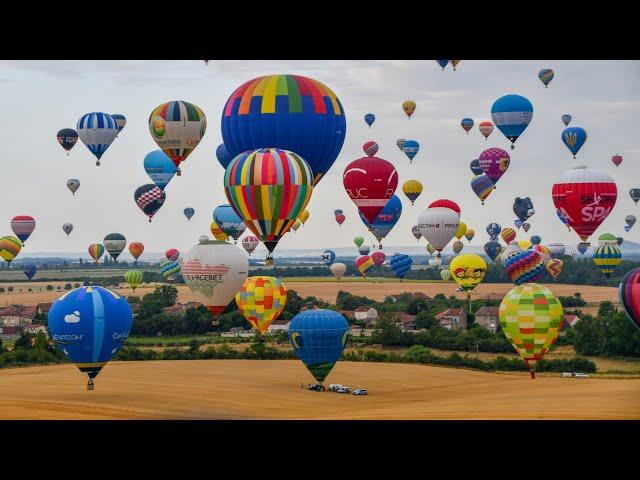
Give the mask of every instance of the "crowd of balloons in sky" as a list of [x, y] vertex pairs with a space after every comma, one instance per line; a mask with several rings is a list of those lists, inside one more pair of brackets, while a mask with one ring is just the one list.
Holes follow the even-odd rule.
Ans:
[[[272, 255], [282, 237], [309, 220], [308, 206], [314, 190], [334, 164], [344, 144], [347, 127], [342, 103], [330, 87], [317, 80], [298, 75], [280, 74], [250, 79], [232, 92], [223, 108], [221, 123], [222, 143], [216, 148], [216, 157], [225, 171], [222, 184], [228, 203], [213, 208], [210, 229], [213, 239], [205, 235], [182, 257], [177, 249], [169, 248], [160, 270], [169, 283], [181, 276], [196, 297], [214, 315], [220, 315], [233, 299], [251, 327], [264, 334], [286, 305], [288, 289], [280, 279], [268, 276], [249, 276], [249, 257], [261, 241], [268, 250], [266, 266], [274, 265]], [[535, 209], [529, 197], [516, 197], [513, 204], [514, 228], [491, 222], [485, 227], [490, 239], [483, 247], [490, 261], [502, 265], [515, 287], [505, 295], [499, 310], [501, 328], [535, 375], [535, 366], [557, 338], [562, 320], [562, 307], [550, 290], [536, 283], [546, 269], [555, 279], [562, 271], [566, 246], [559, 243], [544, 244], [539, 234], [516, 241], [518, 231], [528, 232]], [[89, 388], [93, 389], [93, 378], [125, 342], [132, 325], [131, 309], [123, 296], [101, 287], [85, 286], [64, 294], [54, 304], [49, 314], [49, 330], [58, 347], [89, 377]], [[394, 163], [377, 156], [379, 145], [369, 140], [362, 147], [365, 155], [350, 162], [343, 171], [343, 188], [357, 208], [360, 220], [378, 243], [373, 253], [361, 235], [353, 239], [359, 255], [354, 264], [364, 278], [371, 267], [387, 264], [401, 281], [412, 267], [412, 257], [398, 251], [389, 256], [382, 251], [382, 242], [403, 213], [403, 200], [396, 193], [400, 179]], [[175, 176], [181, 176], [187, 160], [207, 131], [207, 120], [202, 108], [183, 100], [171, 100], [151, 109], [148, 120], [149, 133], [159, 148], [147, 154], [142, 164], [152, 182], [136, 188], [132, 198], [150, 222], [167, 201], [165, 189]], [[451, 198], [432, 200], [418, 215], [410, 233], [419, 241], [425, 238], [430, 268], [438, 269], [444, 282], [453, 279], [468, 296], [483, 279], [488, 265], [483, 257], [464, 253], [463, 239], [470, 243], [476, 232], [463, 221], [461, 207]], [[578, 252], [586, 253], [590, 238], [615, 207], [617, 196], [617, 185], [609, 174], [579, 164], [562, 175], [553, 186], [551, 193], [558, 219], [579, 237]], [[324, 380], [342, 353], [348, 334], [348, 324], [341, 314], [328, 310], [307, 310], [296, 315], [289, 326], [289, 338], [296, 354], [319, 382]], [[514, 148], [534, 118], [533, 104], [521, 95], [508, 93], [494, 100], [490, 112], [491, 120], [460, 119], [461, 133], [468, 135], [476, 125], [487, 141], [496, 127]], [[95, 157], [97, 166], [126, 125], [125, 115], [91, 112], [81, 116], [75, 128], [61, 128], [56, 138], [67, 154], [80, 139]], [[469, 184], [483, 206], [509, 167], [512, 156], [502, 148], [489, 147], [469, 163], [473, 175]], [[15, 236], [0, 237], [0, 256], [9, 263], [18, 255], [36, 226], [36, 220], [27, 214], [14, 217], [10, 224]], [[592, 260], [608, 276], [620, 262], [622, 238], [606, 232], [600, 235]], [[629, 318], [640, 328], [640, 269], [631, 270], [621, 281], [618, 293]], [[112, 233], [88, 247], [88, 253], [97, 263], [106, 250], [115, 262], [128, 243], [121, 233]], [[572, 115], [564, 114], [558, 121], [566, 127], [559, 136], [575, 159], [588, 137], [585, 129], [571, 125]], [[320, 258], [339, 282], [348, 269], [344, 263], [336, 262], [336, 253], [328, 248]], [[424, 189], [418, 179], [410, 178], [403, 181], [401, 191], [413, 207]], [[418, 140], [401, 138], [395, 143], [411, 164], [421, 148]], [[408, 99], [397, 106], [408, 119], [420, 114], [419, 104]], [[142, 271], [130, 270], [124, 277], [134, 291], [143, 281]], [[556, 74], [550, 69], [542, 69], [538, 77], [546, 89]], [[129, 251], [136, 261], [144, 252], [143, 242], [130, 242]], [[337, 231], [348, 218], [343, 209], [333, 211]], [[453, 239], [454, 256], [446, 265], [441, 252]], [[436, 60], [443, 72], [450, 64], [455, 71], [460, 60]], [[66, 182], [73, 196], [82, 183], [74, 177]], [[374, 131], [375, 113], [367, 113], [363, 120]], [[30, 280], [38, 271], [31, 263], [23, 271]], [[640, 201], [640, 187], [628, 192], [634, 203]], [[632, 229], [637, 217], [627, 215], [625, 231]], [[197, 213], [188, 206], [183, 210], [187, 222]], [[619, 168], [624, 159], [617, 153], [611, 160]], [[61, 226], [68, 236], [73, 232], [72, 223]]]

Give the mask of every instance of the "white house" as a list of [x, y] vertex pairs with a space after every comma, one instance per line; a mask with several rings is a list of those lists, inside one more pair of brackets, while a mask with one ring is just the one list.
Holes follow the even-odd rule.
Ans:
[[268, 326], [267, 332], [271, 333], [275, 333], [281, 331], [287, 332], [288, 330], [289, 325], [290, 321], [288, 320], [276, 319]]
[[358, 307], [354, 312], [354, 319], [362, 321], [369, 322], [377, 320], [378, 313], [376, 309], [372, 307]]
[[436, 319], [442, 327], [449, 329], [461, 329], [466, 328], [467, 324], [467, 315], [465, 311], [459, 308], [452, 308], [441, 312], [435, 316]]

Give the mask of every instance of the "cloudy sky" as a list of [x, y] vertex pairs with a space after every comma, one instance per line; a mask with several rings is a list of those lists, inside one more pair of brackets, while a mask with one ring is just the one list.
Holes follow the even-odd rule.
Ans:
[[[589, 137], [577, 158], [591, 167], [611, 173], [620, 191], [614, 211], [596, 233], [609, 232], [640, 242], [639, 224], [626, 235], [623, 230], [625, 215], [639, 213], [628, 195], [629, 188], [640, 187], [640, 140], [637, 119], [640, 116], [640, 61], [462, 61], [454, 73], [449, 66], [444, 73], [434, 61], [0, 61], [0, 78], [5, 115], [1, 117], [3, 153], [2, 183], [0, 189], [0, 235], [12, 234], [9, 225], [13, 215], [30, 214], [39, 222], [21, 256], [36, 252], [85, 252], [89, 243], [101, 242], [106, 233], [121, 232], [130, 241], [143, 241], [147, 252], [158, 252], [174, 246], [184, 252], [208, 232], [214, 206], [227, 203], [222, 184], [223, 170], [215, 158], [215, 149], [222, 141], [219, 125], [224, 102], [238, 85], [261, 74], [290, 73], [308, 76], [327, 84], [339, 96], [347, 115], [347, 137], [341, 153], [329, 173], [314, 192], [308, 209], [311, 219], [296, 232], [287, 233], [277, 249], [345, 247], [352, 245], [353, 236], [364, 235], [368, 242], [374, 241], [360, 220], [355, 206], [343, 190], [342, 173], [349, 162], [363, 156], [362, 143], [374, 139], [380, 145], [378, 156], [396, 164], [400, 180], [398, 192], [403, 201], [403, 215], [384, 243], [394, 246], [417, 245], [409, 229], [429, 202], [442, 197], [456, 201], [462, 207], [462, 220], [477, 231], [473, 244], [482, 245], [489, 239], [485, 231], [488, 222], [512, 226], [514, 196], [531, 196], [537, 213], [530, 219], [532, 230], [548, 244], [555, 241], [575, 245], [580, 240], [557, 220], [550, 192], [556, 178], [577, 163], [560, 139], [562, 113], [572, 114], [572, 126], [583, 126]], [[164, 101], [182, 99], [202, 107], [208, 119], [208, 130], [199, 146], [182, 166], [183, 176], [174, 178], [167, 188], [167, 200], [151, 224], [134, 203], [133, 193], [140, 184], [151, 183], [143, 168], [143, 157], [157, 147], [146, 125], [150, 111]], [[128, 120], [124, 130], [103, 156], [100, 168], [95, 166], [95, 158], [79, 140], [68, 157], [56, 141], [56, 132], [64, 127], [74, 128], [80, 115], [93, 111], [124, 114]], [[479, 121], [490, 120], [491, 105], [497, 97], [514, 92], [530, 99], [535, 109], [532, 123], [516, 143], [516, 151], [496, 128], [487, 142], [477, 129]], [[483, 206], [468, 185], [472, 176], [468, 163], [488, 147], [499, 147], [511, 152], [511, 165]], [[425, 186], [414, 207], [400, 192], [401, 183], [415, 177]], [[399, 137], [417, 140], [422, 146], [412, 165], [395, 144]], [[553, 68], [555, 77], [547, 90], [536, 75], [541, 68]], [[418, 107], [409, 121], [400, 107], [404, 100], [414, 99]], [[477, 124], [467, 136], [459, 125], [461, 117], [472, 117]], [[343, 208], [348, 220], [339, 228], [332, 215], [335, 208]], [[67, 178], [77, 178], [82, 182], [74, 197], [66, 187]], [[191, 206], [197, 211], [190, 223], [183, 215], [183, 208]], [[370, 129], [362, 119], [370, 111], [378, 118]], [[610, 162], [613, 154], [622, 154], [624, 162], [618, 169]], [[75, 228], [68, 239], [60, 226], [71, 221]]]

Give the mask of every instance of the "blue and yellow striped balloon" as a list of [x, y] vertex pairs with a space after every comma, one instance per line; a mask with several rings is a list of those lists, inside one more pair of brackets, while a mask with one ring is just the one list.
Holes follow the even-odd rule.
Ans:
[[620, 250], [617, 246], [608, 245], [604, 246], [601, 246], [596, 249], [593, 254], [593, 260], [604, 275], [608, 278], [615, 269], [621, 262], [622, 255]]

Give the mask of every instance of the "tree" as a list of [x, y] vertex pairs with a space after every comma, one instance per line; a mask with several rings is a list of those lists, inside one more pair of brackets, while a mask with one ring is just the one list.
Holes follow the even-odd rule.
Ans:
[[402, 331], [396, 324], [395, 319], [388, 315], [380, 315], [376, 322], [376, 328], [373, 333], [372, 337], [376, 343], [380, 343], [383, 345], [399, 345], [402, 337]]
[[421, 329], [428, 329], [435, 325], [439, 325], [433, 313], [427, 310], [422, 310], [417, 316], [415, 320], [416, 326]]
[[46, 286], [46, 290], [48, 291], [52, 291], [54, 288], [53, 286], [49, 284], [49, 285]]
[[72, 287], [71, 283], [67, 283], [64, 285], [64, 289], [67, 290], [71, 290], [72, 288]]
[[9, 293], [13, 292], [14, 288], [15, 287], [9, 286], [7, 289]]
[[20, 335], [20, 337], [15, 341], [14, 346], [14, 351], [22, 349], [27, 350], [34, 348], [33, 341], [36, 336], [31, 333], [23, 331]]
[[153, 293], [154, 296], [161, 299], [165, 307], [172, 306], [176, 304], [177, 299], [178, 295], [178, 291], [175, 287], [168, 285], [164, 285], [160, 287], [157, 287]]
[[4, 287], [0, 287], [0, 293], [4, 293], [5, 291]]

